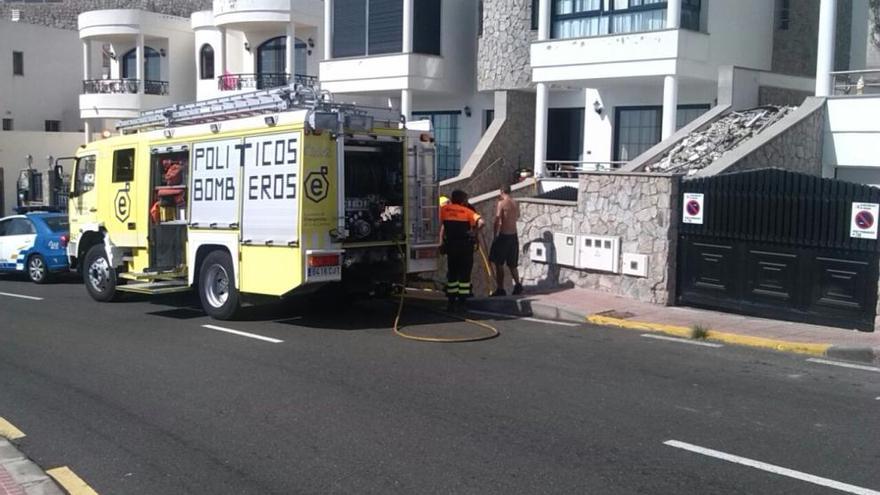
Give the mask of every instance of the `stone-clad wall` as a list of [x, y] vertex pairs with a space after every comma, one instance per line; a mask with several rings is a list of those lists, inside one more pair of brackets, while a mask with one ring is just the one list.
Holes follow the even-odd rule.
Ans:
[[[785, 74], [814, 77], [816, 68], [818, 26], [820, 0], [791, 0], [789, 4], [789, 18], [788, 29], [781, 29], [778, 11], [774, 24], [774, 32], [772, 62], [772, 71]], [[846, 70], [851, 66], [849, 60], [851, 40], [850, 35], [852, 24], [852, 0], [838, 0], [838, 13], [835, 70]]]
[[[576, 204], [532, 199], [520, 200], [521, 214], [519, 225], [521, 252], [520, 268], [526, 285], [549, 289], [568, 285], [597, 290], [657, 304], [671, 304], [674, 297], [677, 231], [679, 209], [679, 178], [675, 176], [650, 174], [598, 173], [582, 176], [579, 186], [579, 199]], [[610, 235], [621, 237], [621, 253], [647, 254], [649, 258], [648, 277], [642, 278], [563, 267], [554, 264], [532, 263], [528, 256], [530, 242], [552, 241], [553, 233]]]
[[60, 2], [36, 3], [14, 2], [6, 2], [0, 3], [0, 19], [9, 20], [11, 16], [11, 9], [21, 10], [21, 22], [42, 25], [56, 28], [77, 30], [77, 14], [88, 11], [106, 9], [137, 9], [189, 18], [192, 12], [203, 10], [210, 10], [212, 6], [212, 0], [64, 0]]
[[478, 44], [478, 87], [480, 91], [515, 89], [527, 88], [531, 86], [530, 45], [537, 33], [531, 30], [531, 0], [483, 0], [483, 29]]

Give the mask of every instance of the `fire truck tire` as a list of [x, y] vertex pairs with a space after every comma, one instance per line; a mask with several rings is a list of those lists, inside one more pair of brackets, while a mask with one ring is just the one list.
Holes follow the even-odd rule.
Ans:
[[29, 257], [27, 261], [26, 267], [28, 278], [33, 282], [37, 284], [45, 284], [49, 281], [50, 275], [45, 259], [40, 254], [34, 254]]
[[198, 290], [203, 309], [211, 317], [220, 320], [228, 320], [233, 319], [240, 309], [240, 295], [235, 285], [233, 265], [230, 256], [224, 251], [213, 251], [206, 256], [199, 270], [200, 275], [199, 279]]
[[117, 276], [116, 269], [110, 265], [105, 249], [104, 244], [98, 244], [91, 247], [88, 251], [85, 257], [83, 267], [83, 277], [86, 288], [90, 296], [97, 301], [102, 302], [109, 302], [115, 300], [118, 294], [116, 289], [117, 285]]

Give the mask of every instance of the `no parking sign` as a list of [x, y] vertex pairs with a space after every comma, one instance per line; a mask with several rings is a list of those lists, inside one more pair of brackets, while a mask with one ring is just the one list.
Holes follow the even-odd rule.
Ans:
[[869, 239], [876, 240], [878, 237], [878, 212], [880, 212], [880, 204], [870, 203], [852, 203], [851, 237], [861, 239]]
[[703, 223], [704, 211], [704, 194], [700, 193], [685, 193], [683, 200], [683, 212], [682, 221], [686, 224], [693, 224], [702, 225]]

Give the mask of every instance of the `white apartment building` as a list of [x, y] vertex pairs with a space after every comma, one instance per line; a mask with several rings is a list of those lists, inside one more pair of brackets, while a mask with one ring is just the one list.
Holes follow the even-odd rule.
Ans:
[[113, 128], [115, 121], [136, 116], [143, 110], [194, 100], [197, 96], [194, 72], [195, 61], [193, 53], [194, 35], [187, 20], [179, 17], [131, 9], [89, 11], [78, 16], [79, 37], [81, 41], [81, 56], [82, 92], [79, 97], [80, 117], [84, 120], [87, 137]]
[[48, 165], [48, 157], [71, 156], [82, 140], [82, 127], [76, 102], [80, 89], [80, 82], [76, 76], [80, 69], [80, 51], [74, 31], [25, 24], [0, 19], [0, 170], [0, 214], [11, 212], [16, 203], [16, 181], [19, 170], [30, 166], [43, 171]]
[[[536, 87], [536, 127], [535, 162], [539, 175], [545, 163], [564, 160], [602, 164], [633, 159], [718, 102], [719, 75], [724, 67], [748, 69], [757, 81], [753, 92], [734, 96], [739, 106], [756, 106], [760, 103], [785, 103], [768, 94], [759, 95], [756, 87], [771, 88], [793, 103], [815, 91], [814, 72], [794, 74], [777, 70], [778, 58], [787, 56], [774, 50], [774, 43], [780, 41], [780, 32], [789, 30], [793, 22], [790, 3], [764, 0], [537, 0], [537, 38], [530, 46], [531, 75]], [[867, 2], [855, 0], [849, 13], [853, 21], [845, 26], [865, 25]], [[800, 43], [815, 49], [819, 22], [800, 31]], [[864, 58], [865, 39], [845, 43], [855, 55], [846, 59]], [[864, 36], [864, 31], [850, 29], [842, 36]], [[802, 55], [796, 51], [788, 56]]]
[[286, 85], [294, 80], [309, 84], [316, 84], [319, 65], [323, 51], [322, 29], [324, 8], [322, 0], [214, 0], [213, 10], [196, 12], [191, 17], [191, 27], [195, 34], [195, 55], [198, 99], [202, 100], [232, 94]]

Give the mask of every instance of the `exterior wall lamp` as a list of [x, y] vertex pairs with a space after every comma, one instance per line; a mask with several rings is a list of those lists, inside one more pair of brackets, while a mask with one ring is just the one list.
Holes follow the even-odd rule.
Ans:
[[248, 52], [252, 51], [251, 50], [250, 45], [246, 40], [244, 43], [244, 49]]
[[465, 106], [464, 109], [465, 116], [469, 118], [472, 116], [472, 110], [470, 106]]

